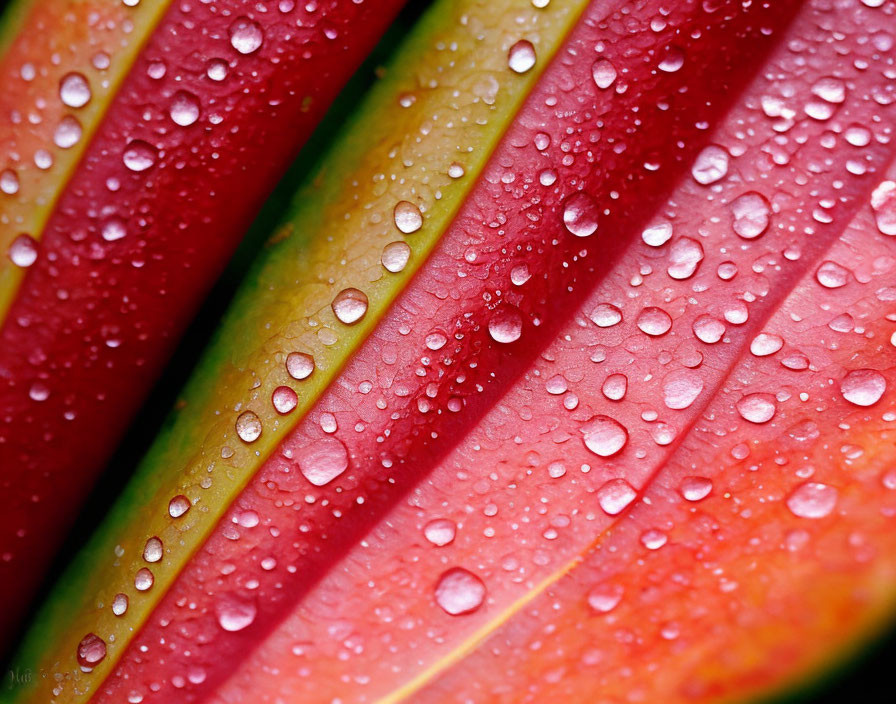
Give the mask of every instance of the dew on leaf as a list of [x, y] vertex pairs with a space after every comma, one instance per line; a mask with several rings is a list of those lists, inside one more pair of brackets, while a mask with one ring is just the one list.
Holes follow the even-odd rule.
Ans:
[[623, 400], [627, 391], [628, 379], [624, 374], [616, 373], [608, 376], [605, 380], [602, 386], [602, 392], [606, 398], [615, 401]]
[[887, 387], [886, 379], [881, 372], [871, 369], [857, 369], [849, 372], [842, 379], [840, 385], [841, 394], [849, 402], [855, 405], [866, 407], [874, 405], [881, 399]]
[[112, 216], [103, 225], [101, 231], [101, 235], [104, 240], [110, 242], [119, 240], [123, 238], [127, 235], [127, 231], [125, 223], [123, 219], [117, 216]]
[[143, 559], [149, 563], [155, 563], [161, 560], [163, 556], [163, 543], [158, 537], [154, 536], [149, 538], [145, 544], [143, 552]]
[[192, 506], [191, 502], [185, 495], [177, 495], [169, 501], [168, 511], [170, 518], [178, 518], [186, 514]]
[[713, 486], [712, 482], [709, 478], [694, 476], [688, 476], [683, 478], [679, 486], [679, 491], [684, 499], [691, 502], [696, 502], [705, 498], [711, 493]]
[[759, 424], [765, 423], [771, 420], [777, 411], [775, 402], [771, 396], [767, 394], [755, 393], [746, 395], [739, 400], [736, 404], [736, 409], [742, 418], [752, 423]]
[[492, 339], [496, 342], [504, 344], [515, 342], [521, 337], [523, 324], [522, 317], [518, 309], [514, 306], [508, 304], [500, 307], [494, 311], [488, 323], [488, 331]]
[[216, 58], [210, 60], [207, 66], [207, 76], [212, 80], [219, 82], [224, 80], [228, 73], [228, 64], [225, 60]]
[[667, 222], [662, 222], [655, 225], [648, 227], [642, 231], [642, 240], [651, 247], [658, 247], [663, 245], [672, 237], [673, 231], [671, 223]]
[[287, 356], [285, 364], [288, 373], [293, 379], [300, 380], [304, 380], [312, 374], [315, 368], [315, 363], [313, 357], [307, 354], [298, 352], [292, 352]]
[[848, 283], [850, 272], [840, 265], [832, 261], [825, 261], [820, 265], [816, 271], [816, 278], [819, 284], [827, 288], [833, 289], [843, 287]]
[[608, 60], [604, 59], [599, 59], [592, 64], [592, 77], [596, 86], [602, 90], [609, 88], [615, 81], [617, 77], [617, 71], [613, 64]]
[[193, 94], [187, 91], [179, 90], [175, 94], [169, 106], [169, 115], [173, 122], [180, 126], [189, 126], [193, 124], [198, 120], [200, 113], [200, 106], [198, 98]]
[[527, 40], [520, 40], [513, 44], [508, 51], [508, 65], [511, 70], [520, 74], [526, 73], [534, 67], [537, 59], [535, 49], [532, 43]]
[[230, 632], [242, 631], [253, 623], [257, 614], [257, 608], [254, 602], [228, 595], [220, 600], [215, 606], [215, 612], [219, 626], [224, 630]]
[[66, 106], [73, 108], [80, 108], [86, 105], [90, 100], [92, 95], [90, 86], [85, 76], [80, 73], [72, 72], [67, 74], [61, 79], [59, 87], [59, 94], [62, 101]]
[[577, 192], [567, 197], [563, 202], [563, 221], [566, 228], [573, 235], [579, 237], [587, 237], [593, 234], [597, 229], [598, 206], [592, 196], [583, 192]]
[[753, 239], [759, 237], [768, 229], [771, 209], [769, 202], [764, 196], [757, 192], [747, 192], [734, 199], [731, 204], [731, 210], [733, 217], [733, 228], [736, 234], [745, 239]]
[[27, 268], [34, 264], [38, 257], [38, 243], [29, 234], [21, 234], [14, 239], [10, 244], [8, 250], [8, 257], [13, 264], [21, 268]]
[[337, 438], [326, 437], [316, 441], [299, 452], [297, 458], [300, 470], [304, 477], [312, 484], [316, 486], [323, 486], [328, 484], [347, 470], [349, 463], [348, 452], [345, 445]]
[[471, 613], [480, 608], [486, 597], [486, 587], [480, 578], [464, 568], [456, 567], [443, 572], [435, 588], [435, 599], [440, 608], [450, 615], [457, 616]]
[[62, 118], [54, 133], [54, 144], [60, 148], [64, 149], [68, 149], [76, 145], [81, 139], [83, 132], [80, 122], [72, 116], [68, 115]]
[[871, 206], [874, 212], [875, 222], [880, 232], [888, 236], [896, 236], [896, 182], [888, 180], [878, 185], [871, 194]]
[[780, 336], [768, 333], [760, 333], [751, 341], [750, 348], [751, 353], [757, 357], [768, 356], [776, 353], [783, 347], [784, 341]]
[[262, 432], [262, 424], [258, 415], [251, 411], [245, 411], [238, 416], [235, 423], [235, 428], [238, 436], [243, 442], [250, 443], [255, 442], [260, 436]]
[[334, 314], [338, 320], [344, 324], [349, 325], [355, 324], [364, 317], [368, 309], [368, 298], [363, 292], [355, 288], [348, 288], [339, 292], [333, 300], [331, 306]]
[[621, 586], [602, 584], [590, 590], [587, 596], [587, 602], [591, 609], [598, 613], [604, 614], [613, 611], [621, 601], [624, 592]]
[[136, 139], [129, 142], [123, 154], [123, 164], [130, 170], [136, 172], [141, 172], [150, 168], [155, 164], [158, 153], [155, 147], [142, 140]]
[[700, 185], [710, 185], [725, 177], [728, 171], [729, 157], [728, 152], [716, 145], [709, 145], [703, 149], [697, 157], [691, 171], [693, 177]]
[[393, 220], [398, 230], [405, 234], [411, 234], [417, 231], [422, 227], [423, 221], [422, 215], [420, 209], [414, 204], [408, 201], [399, 201], [393, 209]]
[[20, 181], [17, 173], [11, 169], [5, 169], [0, 172], [0, 192], [9, 195], [14, 195], [19, 192], [20, 185]]
[[681, 237], [672, 244], [669, 253], [669, 264], [666, 271], [670, 277], [677, 280], [684, 280], [692, 276], [701, 262], [704, 258], [704, 251], [702, 245], [697, 241], [687, 237]]
[[622, 312], [619, 308], [614, 305], [607, 303], [600, 303], [595, 306], [588, 315], [592, 322], [599, 327], [604, 328], [611, 327], [621, 322], [623, 317]]
[[617, 515], [633, 502], [637, 495], [633, 487], [623, 479], [614, 479], [607, 482], [600, 487], [597, 492], [598, 503], [603, 511], [607, 514], [613, 516]]
[[80, 666], [86, 670], [91, 670], [97, 666], [106, 656], [106, 642], [94, 633], [88, 633], [81, 640], [77, 648], [77, 660]]
[[663, 386], [664, 402], [669, 409], [680, 410], [690, 407], [702, 391], [704, 386], [703, 381], [698, 373], [688, 369], [684, 369], [671, 372], [665, 377]]
[[661, 336], [668, 332], [672, 326], [672, 320], [668, 313], [662, 309], [657, 307], [650, 306], [644, 308], [640, 313], [636, 322], [638, 328], [647, 335], [654, 336]]
[[154, 574], [147, 568], [140, 568], [136, 573], [134, 581], [134, 585], [137, 590], [142, 592], [148, 590], [153, 586], [154, 580]]
[[115, 616], [123, 616], [127, 611], [129, 604], [129, 600], [127, 595], [123, 593], [117, 593], [113, 599], [111, 607], [112, 611]]
[[264, 35], [260, 25], [244, 16], [237, 18], [230, 26], [229, 31], [231, 46], [241, 54], [247, 55], [257, 51], [261, 46], [264, 39]]
[[404, 270], [410, 258], [411, 252], [411, 248], [407, 243], [400, 241], [388, 243], [384, 248], [381, 257], [381, 262], [385, 269], [392, 273], [398, 273]]
[[424, 526], [423, 531], [426, 540], [433, 545], [441, 547], [449, 544], [454, 541], [456, 534], [456, 525], [452, 520], [441, 518], [431, 520]]
[[838, 499], [838, 491], [833, 487], [817, 482], [805, 482], [796, 488], [786, 500], [787, 507], [796, 517], [816, 519], [825, 517], [831, 514], [835, 507]]
[[583, 436], [583, 442], [588, 450], [601, 457], [610, 457], [621, 451], [628, 441], [628, 433], [625, 427], [613, 418], [600, 414], [594, 416], [579, 428]]
[[289, 414], [297, 407], [298, 397], [294, 390], [287, 386], [282, 385], [275, 388], [272, 394], [272, 404], [277, 412], [282, 415]]

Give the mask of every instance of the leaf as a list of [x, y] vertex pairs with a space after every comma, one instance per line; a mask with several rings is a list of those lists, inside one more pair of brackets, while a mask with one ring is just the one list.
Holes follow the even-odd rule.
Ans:
[[[826, 4], [554, 3], [542, 8], [506, 3], [436, 3], [314, 181], [307, 187], [226, 320], [173, 420], [100, 533], [69, 573], [33, 630], [20, 663], [48, 674], [26, 697], [54, 685], [58, 700], [231, 701], [720, 701], [755, 696], [807, 677], [886, 622], [893, 608], [894, 394], [891, 84], [886, 46], [894, 20], [891, 8]], [[105, 654], [82, 673], [75, 657], [100, 651]], [[387, 267], [395, 250], [409, 254], [406, 267]], [[126, 614], [111, 611], [118, 592], [130, 599]], [[149, 571], [156, 582], [145, 592], [131, 586]]]
[[0, 96], [0, 212], [0, 466], [3, 470], [0, 594], [8, 606], [0, 617], [0, 637], [5, 648], [20, 616], [87, 491], [155, 379], [168, 354], [272, 186], [402, 3], [390, 0], [375, 7], [331, 0], [293, 11], [287, 1], [275, 12], [256, 11], [239, 2], [199, 3], [194, 7], [154, 0], [110, 3], [53, 1], [21, 4], [7, 21], [0, 58], [5, 91]]

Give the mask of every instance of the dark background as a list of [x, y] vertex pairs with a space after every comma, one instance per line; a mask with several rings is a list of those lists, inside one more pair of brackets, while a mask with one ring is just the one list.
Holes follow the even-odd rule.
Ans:
[[[77, 552], [85, 540], [98, 526], [107, 508], [121, 490], [153, 439], [215, 328], [252, 260], [278, 221], [297, 186], [313, 168], [360, 98], [376, 77], [377, 69], [385, 63], [396, 46], [428, 4], [430, 0], [409, 0], [405, 10], [337, 100], [316, 132], [264, 206], [231, 262], [212, 290], [190, 330], [184, 338], [151, 395], [147, 400], [80, 513], [41, 591], [35, 595], [35, 607], [41, 603], [66, 565], [67, 559]], [[889, 634], [867, 647], [862, 654], [795, 692], [770, 700], [776, 704], [792, 703], [809, 704], [843, 704], [857, 702], [864, 704], [896, 704], [896, 633], [891, 629]], [[0, 13], [9, 1], [0, 0]]]

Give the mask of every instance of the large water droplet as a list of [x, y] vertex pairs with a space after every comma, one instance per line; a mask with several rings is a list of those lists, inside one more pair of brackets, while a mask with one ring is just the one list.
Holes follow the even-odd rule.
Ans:
[[251, 54], [260, 48], [264, 39], [264, 35], [260, 26], [255, 22], [243, 16], [238, 18], [230, 25], [229, 31], [231, 44], [240, 54]]
[[215, 606], [215, 611], [219, 625], [224, 630], [230, 632], [237, 632], [246, 628], [254, 622], [257, 614], [257, 608], [254, 602], [228, 595], [220, 600]]
[[192, 506], [191, 500], [183, 495], [177, 495], [170, 500], [168, 509], [169, 515], [173, 518], [178, 518], [186, 514]]
[[453, 542], [456, 535], [456, 525], [453, 521], [442, 518], [431, 520], [425, 525], [423, 530], [425, 538], [432, 544], [436, 546], [444, 546]]
[[141, 172], [150, 168], [155, 164], [157, 156], [157, 149], [143, 140], [136, 139], [129, 142], [123, 154], [123, 164], [130, 170], [136, 172]]
[[699, 183], [703, 185], [709, 185], [718, 181], [724, 177], [728, 171], [729, 157], [728, 152], [716, 145], [709, 145], [703, 149], [697, 157], [692, 168], [692, 176]]
[[334, 314], [338, 320], [344, 324], [349, 325], [355, 324], [365, 316], [368, 308], [368, 298], [363, 292], [355, 288], [347, 288], [338, 293], [332, 302], [331, 306]]
[[91, 670], [99, 664], [106, 656], [106, 642], [94, 633], [88, 633], [80, 642], [77, 649], [77, 659], [80, 666], [85, 669]]
[[871, 206], [874, 212], [876, 225], [881, 233], [888, 236], [896, 236], [896, 182], [888, 180], [878, 185], [872, 193], [871, 200]]
[[776, 412], [776, 405], [773, 397], [767, 394], [755, 393], [742, 397], [736, 404], [736, 409], [742, 418], [752, 423], [761, 424], [770, 421], [774, 416]]
[[622, 311], [614, 305], [607, 303], [599, 303], [591, 311], [588, 316], [596, 326], [603, 328], [611, 327], [621, 322], [623, 318]]
[[615, 81], [617, 77], [617, 71], [611, 62], [605, 59], [598, 59], [592, 66], [592, 77], [597, 87], [603, 90], [609, 88]]
[[410, 234], [416, 232], [422, 227], [423, 219], [421, 212], [416, 205], [408, 201], [400, 201], [395, 206], [393, 212], [393, 218], [396, 226], [403, 234]]
[[272, 392], [272, 404], [277, 412], [284, 415], [290, 413], [296, 408], [298, 399], [296, 392], [288, 386], [279, 386]]
[[668, 408], [678, 410], [688, 408], [696, 399], [702, 391], [704, 386], [703, 381], [697, 373], [691, 370], [685, 369], [672, 372], [665, 377], [663, 390], [664, 394], [664, 403]]
[[493, 340], [499, 343], [505, 344], [515, 342], [521, 337], [523, 325], [522, 317], [518, 309], [514, 306], [506, 304], [496, 309], [493, 313], [488, 323], [488, 331]]
[[301, 451], [298, 457], [299, 469], [308, 481], [316, 486], [324, 486], [347, 470], [349, 462], [348, 452], [344, 444], [336, 438], [325, 437], [316, 441]]
[[687, 237], [681, 237], [672, 244], [669, 253], [669, 264], [666, 271], [670, 277], [677, 280], [684, 280], [693, 275], [700, 263], [704, 258], [704, 251], [702, 245], [697, 241]]
[[140, 568], [135, 575], [134, 583], [135, 587], [138, 591], [147, 591], [153, 586], [154, 580], [154, 574], [147, 568]]
[[154, 536], [147, 540], [144, 547], [143, 558], [147, 563], [155, 563], [160, 561], [163, 556], [163, 543], [158, 537]]
[[10, 243], [8, 251], [8, 258], [17, 266], [23, 268], [27, 268], [34, 264], [38, 256], [38, 244], [29, 234], [20, 234]]
[[298, 352], [292, 352], [287, 356], [285, 364], [287, 371], [292, 378], [298, 380], [304, 380], [312, 374], [315, 368], [315, 363], [313, 357], [307, 354]]
[[663, 245], [672, 237], [673, 228], [670, 222], [662, 222], [644, 229], [642, 233], [642, 240], [651, 247], [658, 247]]
[[797, 487], [786, 500], [786, 505], [796, 517], [816, 519], [826, 517], [834, 510], [839, 495], [835, 488], [818, 482], [806, 482]]
[[486, 595], [486, 587], [480, 578], [466, 569], [456, 567], [448, 570], [442, 574], [435, 588], [435, 599], [438, 605], [447, 613], [454, 616], [472, 613], [481, 607]]
[[624, 374], [616, 373], [608, 376], [605, 380], [602, 386], [602, 392], [606, 398], [615, 401], [622, 400], [625, 396], [627, 391], [628, 379]]
[[696, 502], [705, 498], [711, 493], [713, 486], [712, 481], [708, 478], [693, 476], [683, 477], [679, 489], [680, 493], [687, 501]]
[[262, 432], [262, 424], [258, 415], [251, 411], [245, 411], [236, 418], [235, 428], [238, 436], [243, 442], [250, 443], [255, 442], [260, 436]]
[[590, 590], [587, 597], [587, 601], [590, 607], [597, 613], [608, 613], [615, 609], [621, 601], [624, 592], [622, 586], [602, 584]]
[[762, 195], [756, 192], [747, 192], [736, 198], [731, 204], [731, 211], [733, 215], [733, 230], [741, 237], [747, 239], [753, 239], [763, 234], [769, 226], [771, 208], [767, 199]]
[[607, 482], [599, 488], [597, 492], [598, 502], [602, 510], [609, 515], [614, 516], [619, 514], [628, 506], [632, 503], [638, 494], [631, 485], [623, 479], [614, 479]]
[[695, 335], [700, 341], [709, 344], [714, 344], [721, 340], [726, 331], [725, 325], [719, 320], [709, 315], [700, 315], [693, 321], [692, 328]]
[[886, 378], [878, 371], [871, 369], [859, 369], [848, 372], [841, 381], [840, 388], [843, 397], [852, 404], [865, 407], [872, 406], [880, 400], [887, 388]]
[[227, 61], [220, 59], [211, 59], [208, 64], [207, 69], [207, 76], [212, 80], [219, 82], [224, 80], [228, 73], [229, 67]]
[[410, 258], [411, 252], [411, 248], [407, 243], [400, 241], [388, 243], [384, 248], [381, 257], [381, 263], [390, 273], [398, 273], [404, 270]]
[[628, 441], [628, 433], [625, 427], [617, 421], [605, 415], [596, 415], [579, 428], [583, 436], [583, 442], [588, 450], [601, 457], [610, 457], [621, 451]]
[[104, 240], [110, 242], [119, 240], [123, 238], [127, 235], [127, 231], [125, 222], [121, 217], [115, 216], [111, 216], [103, 225], [101, 231], [101, 235]]
[[681, 69], [685, 60], [685, 55], [683, 51], [677, 47], [671, 46], [667, 50], [664, 57], [658, 65], [659, 69], [667, 73], [674, 73]]
[[85, 106], [90, 100], [92, 96], [90, 86], [85, 76], [76, 72], [72, 72], [67, 74], [61, 79], [59, 89], [60, 98], [65, 105], [72, 108], [79, 108]]
[[783, 347], [784, 341], [780, 336], [768, 333], [760, 333], [751, 341], [750, 348], [751, 353], [758, 357], [768, 356], [776, 353]]
[[69, 115], [62, 118], [54, 134], [54, 143], [59, 147], [63, 149], [67, 149], [76, 145], [81, 139], [83, 132], [80, 122], [74, 117]]
[[850, 272], [840, 265], [832, 261], [825, 261], [819, 267], [816, 272], [816, 278], [819, 283], [826, 288], [834, 289], [844, 286], [848, 283]]
[[563, 203], [563, 221], [566, 228], [570, 233], [578, 237], [588, 237], [596, 231], [598, 226], [598, 207], [592, 196], [583, 192], [577, 192], [567, 197]]
[[520, 40], [511, 46], [508, 52], [508, 65], [510, 69], [517, 73], [522, 74], [527, 72], [535, 66], [537, 60], [535, 49], [532, 43], [526, 40]]
[[638, 328], [643, 332], [651, 336], [660, 336], [668, 332], [672, 326], [672, 320], [668, 313], [662, 309], [657, 307], [645, 307], [640, 313], [636, 322]]
[[189, 126], [193, 124], [198, 120], [200, 113], [200, 106], [198, 98], [193, 94], [183, 90], [178, 90], [175, 94], [169, 107], [169, 114], [173, 122], [181, 126]]
[[14, 195], [19, 191], [20, 183], [17, 173], [11, 169], [5, 169], [0, 172], [0, 192], [9, 195]]
[[810, 91], [818, 97], [830, 103], [839, 104], [844, 102], [846, 97], [846, 85], [843, 80], [831, 76], [822, 78], [814, 83]]
[[115, 616], [123, 616], [127, 611], [129, 604], [129, 599], [127, 595], [123, 593], [117, 593], [113, 599], [111, 607], [112, 611]]

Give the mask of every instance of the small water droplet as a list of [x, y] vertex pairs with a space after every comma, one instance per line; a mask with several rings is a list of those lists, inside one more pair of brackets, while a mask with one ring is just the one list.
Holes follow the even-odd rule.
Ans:
[[589, 313], [589, 317], [594, 324], [602, 328], [612, 327], [621, 322], [623, 318], [622, 311], [614, 305], [607, 303], [600, 303]]
[[598, 228], [598, 207], [592, 196], [584, 192], [577, 192], [567, 197], [563, 203], [563, 221], [566, 228], [570, 233], [578, 237], [587, 237], [593, 234]]
[[681, 69], [685, 60], [685, 54], [679, 47], [670, 46], [667, 50], [665, 55], [658, 66], [660, 70], [669, 73], [674, 73]]
[[488, 331], [493, 340], [498, 343], [507, 344], [517, 341], [521, 337], [523, 325], [522, 317], [518, 309], [514, 306], [507, 304], [496, 309], [493, 313], [488, 323]]
[[527, 72], [535, 66], [536, 62], [536, 54], [535, 49], [532, 43], [526, 40], [521, 40], [512, 45], [508, 53], [508, 65], [510, 69], [517, 73], [522, 74]]
[[393, 213], [393, 219], [396, 226], [403, 234], [411, 234], [417, 231], [422, 227], [423, 219], [421, 212], [416, 205], [408, 201], [399, 201], [394, 208]]
[[303, 449], [298, 458], [299, 469], [308, 481], [316, 486], [324, 486], [347, 470], [349, 462], [348, 452], [345, 445], [336, 438], [325, 437], [315, 442]]
[[819, 283], [826, 288], [834, 289], [844, 286], [848, 283], [850, 272], [840, 265], [832, 261], [825, 261], [819, 267], [816, 272], [816, 278]]
[[628, 379], [624, 374], [616, 373], [608, 376], [605, 380], [602, 386], [602, 392], [606, 398], [615, 401], [623, 400], [627, 392]]
[[292, 352], [287, 356], [285, 364], [288, 374], [294, 379], [299, 380], [303, 380], [310, 376], [315, 369], [315, 363], [312, 356], [304, 353], [296, 352]]
[[9, 195], [14, 195], [19, 192], [20, 182], [17, 173], [11, 169], [5, 169], [0, 172], [0, 192]]
[[125, 237], [127, 233], [125, 222], [121, 217], [113, 216], [108, 219], [103, 225], [101, 231], [101, 235], [104, 240], [110, 242], [119, 240]]
[[750, 348], [751, 353], [758, 357], [768, 356], [776, 353], [783, 347], [784, 341], [780, 336], [774, 334], [764, 333], [760, 333], [751, 341]]
[[185, 495], [177, 495], [170, 500], [168, 510], [169, 515], [173, 518], [178, 518], [186, 514], [192, 506], [191, 502]]
[[27, 268], [34, 264], [38, 257], [38, 243], [29, 234], [21, 234], [14, 239], [10, 244], [8, 250], [8, 258], [17, 266], [21, 268]]
[[184, 127], [192, 125], [198, 120], [200, 113], [200, 106], [198, 98], [193, 94], [187, 91], [179, 90], [175, 94], [169, 107], [169, 114], [173, 122]]
[[743, 419], [756, 424], [761, 424], [770, 421], [774, 416], [776, 412], [776, 404], [772, 396], [767, 394], [756, 393], [743, 396], [736, 404], [736, 409]]
[[91, 670], [99, 664], [106, 656], [106, 642], [94, 633], [88, 633], [80, 642], [77, 649], [77, 659], [80, 666], [87, 670]]
[[617, 421], [605, 415], [596, 415], [579, 428], [583, 436], [583, 442], [588, 450], [601, 457], [610, 457], [621, 451], [628, 441], [628, 433], [625, 427]]
[[609, 88], [615, 81], [617, 77], [617, 70], [611, 62], [605, 59], [598, 59], [592, 66], [592, 77], [596, 86], [602, 90]]
[[642, 240], [651, 247], [658, 247], [663, 245], [672, 237], [673, 231], [671, 223], [667, 222], [662, 222], [644, 229], [642, 233]]
[[512, 270], [510, 277], [513, 284], [517, 286], [522, 286], [531, 278], [531, 274], [528, 265], [524, 264], [515, 266]]
[[229, 32], [231, 45], [240, 53], [245, 55], [250, 54], [258, 50], [261, 46], [264, 39], [264, 35], [260, 25], [244, 16], [238, 18], [230, 25]]
[[439, 579], [435, 589], [435, 601], [447, 614], [455, 616], [472, 613], [481, 607], [486, 595], [486, 587], [480, 578], [466, 569], [455, 567], [444, 572]]
[[596, 612], [602, 614], [611, 612], [616, 608], [621, 601], [624, 592], [622, 586], [602, 584], [589, 591], [587, 598], [588, 605]]
[[260, 436], [262, 432], [262, 424], [258, 415], [251, 411], [245, 411], [236, 418], [235, 428], [238, 436], [243, 442], [250, 443], [255, 442]]
[[349, 325], [355, 324], [364, 317], [368, 309], [368, 297], [361, 291], [354, 288], [347, 288], [338, 293], [332, 302], [331, 307], [336, 318], [344, 324]]
[[644, 547], [650, 550], [657, 550], [664, 546], [668, 541], [668, 537], [666, 533], [657, 529], [649, 529], [641, 534], [640, 541]]
[[134, 583], [136, 589], [141, 592], [149, 590], [153, 586], [154, 580], [154, 574], [147, 568], [141, 568], [136, 572]]
[[290, 413], [296, 408], [298, 399], [296, 392], [288, 386], [279, 386], [272, 392], [272, 404], [277, 412], [284, 415]]
[[450, 178], [455, 179], [462, 178], [465, 174], [465, 170], [463, 165], [457, 162], [454, 162], [449, 165], [447, 172]]
[[697, 157], [692, 168], [692, 177], [700, 184], [705, 185], [709, 185], [718, 181], [728, 173], [729, 157], [728, 152], [716, 145], [709, 145], [703, 149]]
[[846, 97], [846, 85], [843, 80], [831, 76], [822, 78], [814, 83], [810, 91], [818, 97], [830, 103], [839, 104], [844, 102]]
[[76, 145], [80, 140], [83, 134], [82, 127], [79, 121], [72, 116], [68, 115], [62, 118], [54, 133], [54, 142], [59, 148], [68, 149]]
[[672, 320], [668, 313], [660, 308], [651, 306], [643, 308], [638, 317], [636, 323], [638, 328], [643, 332], [651, 336], [661, 336], [668, 332], [672, 326]]
[[709, 344], [714, 344], [721, 340], [726, 331], [725, 325], [720, 320], [708, 315], [700, 315], [693, 321], [692, 328], [695, 335], [700, 341]]
[[602, 510], [609, 515], [614, 516], [620, 513], [636, 499], [637, 493], [631, 485], [623, 479], [614, 479], [607, 482], [600, 487], [597, 492], [598, 502]]
[[427, 541], [436, 546], [444, 546], [453, 542], [456, 535], [456, 525], [452, 520], [441, 518], [429, 521], [424, 527], [423, 532]]
[[838, 498], [838, 493], [835, 488], [818, 482], [806, 482], [797, 487], [786, 500], [787, 507], [796, 517], [817, 519], [828, 516], [835, 508]]
[[250, 626], [255, 620], [257, 613], [257, 608], [254, 602], [227, 595], [215, 604], [215, 611], [219, 625], [224, 630], [230, 632], [238, 632]]
[[695, 502], [699, 501], [707, 497], [711, 492], [713, 488], [712, 481], [708, 478], [693, 476], [689, 476], [682, 479], [679, 490], [684, 499], [688, 501]]
[[117, 616], [123, 616], [127, 611], [129, 604], [129, 599], [127, 595], [123, 593], [117, 593], [113, 599], [111, 608], [114, 615]]
[[62, 101], [66, 106], [73, 108], [80, 108], [86, 105], [90, 100], [92, 96], [90, 86], [85, 76], [76, 72], [72, 72], [67, 74], [61, 79], [59, 89], [59, 94]]
[[167, 67], [164, 61], [153, 61], [148, 64], [147, 71], [147, 75], [154, 80], [159, 80], [165, 76], [167, 72]]
[[129, 142], [123, 154], [123, 164], [130, 170], [136, 172], [141, 172], [150, 168], [155, 164], [157, 156], [157, 149], [143, 140], [136, 139]]
[[406, 243], [401, 241], [397, 241], [387, 244], [384, 248], [381, 257], [381, 262], [385, 269], [392, 273], [398, 273], [404, 270], [410, 258], [411, 252], [411, 247]]
[[207, 76], [212, 80], [219, 82], [224, 80], [227, 76], [229, 68], [227, 61], [217, 58], [215, 58], [210, 60], [207, 66]]
[[855, 405], [866, 407], [874, 405], [881, 399], [887, 387], [887, 381], [883, 374], [873, 369], [858, 369], [848, 372], [842, 379], [840, 385], [841, 394], [849, 402]]
[[143, 559], [149, 563], [155, 563], [160, 561], [163, 556], [163, 543], [158, 537], [154, 536], [149, 538], [145, 544], [143, 552]]
[[733, 215], [733, 228], [736, 234], [745, 239], [753, 239], [759, 237], [768, 229], [771, 209], [769, 202], [764, 196], [756, 192], [747, 192], [736, 198], [731, 204], [731, 211]]

